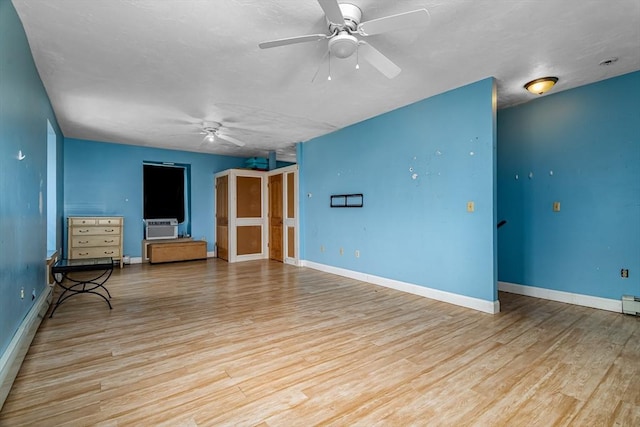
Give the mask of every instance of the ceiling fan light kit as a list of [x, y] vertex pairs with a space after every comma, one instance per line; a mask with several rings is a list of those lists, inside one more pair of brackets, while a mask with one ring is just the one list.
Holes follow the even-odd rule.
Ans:
[[202, 127], [202, 132], [200, 133], [205, 135], [203, 141], [211, 143], [215, 142], [216, 138], [222, 139], [240, 147], [244, 146], [245, 143], [235, 138], [229, 136], [221, 132], [222, 124], [214, 122], [203, 122]]
[[358, 39], [354, 36], [345, 31], [343, 31], [330, 39], [328, 44], [329, 50], [333, 56], [337, 57], [342, 59], [350, 57], [356, 50], [358, 45]]
[[[313, 41], [328, 40], [328, 55], [342, 59], [349, 58], [355, 53], [359, 54], [376, 69], [388, 78], [393, 78], [399, 74], [401, 69], [388, 58], [369, 44], [357, 38], [399, 30], [427, 26], [429, 19], [429, 15], [426, 9], [421, 9], [362, 22], [362, 10], [355, 5], [348, 3], [340, 3], [336, 0], [317, 0], [324, 12], [328, 27], [328, 34], [317, 34], [298, 36], [280, 39], [259, 43], [259, 47], [264, 49]], [[360, 52], [359, 47], [366, 47]]]

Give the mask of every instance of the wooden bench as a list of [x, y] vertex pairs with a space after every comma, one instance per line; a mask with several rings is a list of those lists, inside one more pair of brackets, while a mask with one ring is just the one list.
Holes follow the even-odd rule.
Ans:
[[148, 244], [148, 254], [150, 263], [158, 263], [182, 261], [207, 259], [207, 241], [179, 241], [175, 242], [152, 243]]

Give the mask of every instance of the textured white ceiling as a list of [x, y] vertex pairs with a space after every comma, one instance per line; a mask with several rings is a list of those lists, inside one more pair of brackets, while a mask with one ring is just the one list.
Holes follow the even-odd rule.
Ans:
[[[492, 76], [497, 79], [499, 108], [525, 102], [536, 98], [523, 89], [524, 82], [550, 74], [561, 79], [550, 94], [640, 69], [640, 0], [402, 0], [350, 0], [363, 10], [363, 21], [425, 7], [431, 15], [429, 26], [419, 30], [410, 29], [368, 37], [367, 41], [402, 68], [401, 74], [390, 80], [362, 60], [357, 71], [354, 58], [331, 60], [332, 81], [328, 81], [326, 63], [312, 83], [327, 47], [326, 40], [261, 50], [257, 43], [278, 38], [326, 32], [324, 12], [315, 0], [13, 0], [29, 39], [34, 59], [64, 134], [74, 138], [240, 156], [264, 156], [273, 150], [281, 160], [295, 160], [295, 144], [448, 90]], [[228, 135], [247, 143], [241, 148], [224, 141], [203, 144], [202, 120], [221, 122]], [[598, 63], [614, 56], [620, 60], [605, 67]]]

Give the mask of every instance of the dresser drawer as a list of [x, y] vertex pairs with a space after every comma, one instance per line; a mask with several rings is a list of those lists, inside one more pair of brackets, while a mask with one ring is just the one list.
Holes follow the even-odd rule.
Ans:
[[98, 219], [97, 223], [100, 225], [115, 225], [120, 226], [122, 221], [122, 218], [100, 218], [102, 219]]
[[102, 235], [120, 235], [120, 226], [79, 226], [72, 228], [72, 236]]
[[71, 226], [84, 225], [98, 225], [98, 220], [95, 218], [70, 218], [70, 224]]
[[71, 249], [72, 259], [93, 258], [109, 257], [118, 258], [120, 257], [120, 247], [103, 247], [95, 248], [89, 247], [87, 248], [75, 248]]
[[96, 247], [109, 246], [120, 246], [120, 236], [116, 235], [112, 236], [106, 235], [97, 236], [93, 235], [84, 236], [72, 237], [72, 248]]

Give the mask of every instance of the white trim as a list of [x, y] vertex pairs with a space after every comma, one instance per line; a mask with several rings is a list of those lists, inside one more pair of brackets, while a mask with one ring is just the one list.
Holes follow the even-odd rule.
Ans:
[[294, 258], [285, 258], [284, 261], [285, 264], [296, 266], [301, 268], [302, 264], [298, 259]]
[[498, 289], [502, 291], [522, 295], [582, 306], [621, 313], [622, 311], [622, 304], [621, 300], [617, 300], [567, 292], [543, 288], [498, 281]]
[[4, 353], [0, 358], [0, 409], [1, 409], [7, 397], [31, 343], [41, 322], [48, 310], [52, 300], [53, 286], [46, 286], [23, 320]]
[[297, 172], [298, 170], [298, 164], [293, 164], [288, 166], [277, 168], [268, 171], [265, 173], [269, 176], [272, 175], [276, 175], [282, 173]]
[[[238, 255], [236, 256], [234, 261], [232, 262], [237, 262], [252, 261], [266, 259], [267, 257], [262, 253], [255, 253], [257, 254], [252, 254]], [[228, 262], [231, 263], [231, 261]]]
[[498, 300], [494, 301], [489, 301], [426, 287], [396, 280], [354, 271], [304, 260], [301, 264], [302, 266], [354, 279], [373, 284], [409, 293], [475, 310], [491, 314], [499, 313], [500, 309], [500, 304]]
[[214, 251], [208, 251], [207, 254], [207, 258], [216, 258], [216, 252]]

